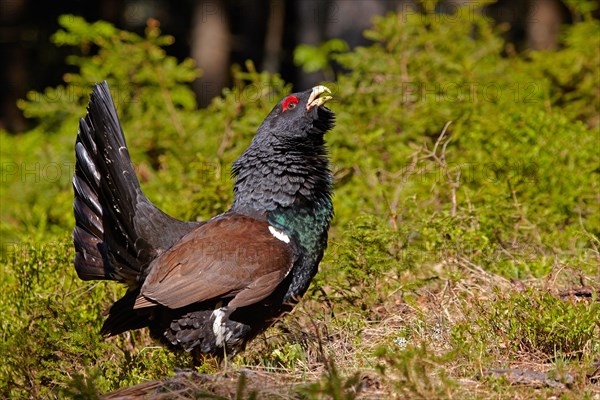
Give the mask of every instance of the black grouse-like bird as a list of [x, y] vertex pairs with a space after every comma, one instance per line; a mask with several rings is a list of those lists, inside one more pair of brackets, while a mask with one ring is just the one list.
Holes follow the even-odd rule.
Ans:
[[243, 349], [247, 342], [269, 326], [283, 313], [290, 310], [307, 289], [317, 270], [327, 244], [327, 232], [333, 213], [332, 200], [332, 180], [323, 135], [334, 126], [334, 113], [323, 105], [331, 98], [329, 89], [323, 86], [287, 96], [274, 107], [259, 128], [251, 144], [233, 165], [232, 173], [235, 178], [234, 200], [230, 210], [205, 222], [184, 222], [168, 216], [151, 203], [143, 193], [137, 180], [107, 83], [103, 82], [94, 87], [85, 118], [81, 119], [76, 144], [76, 167], [73, 182], [75, 195], [74, 208], [76, 223], [73, 236], [76, 252], [74, 264], [80, 278], [86, 280], [115, 280], [127, 284], [128, 292], [110, 308], [101, 333], [112, 336], [128, 330], [148, 327], [153, 336], [188, 351], [217, 355], [232, 354]]

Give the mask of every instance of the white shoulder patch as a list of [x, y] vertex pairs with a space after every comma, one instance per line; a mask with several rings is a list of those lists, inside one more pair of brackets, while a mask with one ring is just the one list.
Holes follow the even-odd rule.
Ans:
[[268, 228], [270, 232], [273, 236], [279, 240], [285, 242], [283, 243], [288, 243], [290, 242], [290, 238], [283, 232], [279, 230], [272, 226], [269, 226]]
[[218, 308], [213, 311], [211, 315], [215, 317], [213, 324], [213, 332], [215, 336], [215, 340], [218, 347], [224, 347], [225, 343], [225, 339], [226, 329], [223, 319], [225, 315], [223, 308]]

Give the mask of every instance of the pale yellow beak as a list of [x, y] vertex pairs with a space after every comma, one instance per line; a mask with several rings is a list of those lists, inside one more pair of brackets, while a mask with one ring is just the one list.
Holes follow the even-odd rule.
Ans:
[[312, 88], [312, 90], [307, 103], [306, 109], [308, 112], [311, 108], [320, 106], [324, 104], [328, 101], [332, 99], [332, 96], [328, 95], [322, 95], [325, 93], [331, 94], [331, 90], [324, 86], [320, 85]]

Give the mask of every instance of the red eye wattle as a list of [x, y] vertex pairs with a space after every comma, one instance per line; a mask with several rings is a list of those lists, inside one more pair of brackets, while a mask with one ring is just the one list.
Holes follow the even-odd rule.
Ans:
[[290, 110], [296, 107], [296, 106], [299, 102], [298, 98], [297, 98], [294, 96], [288, 96], [284, 101], [282, 107], [282, 112], [285, 112], [286, 110]]

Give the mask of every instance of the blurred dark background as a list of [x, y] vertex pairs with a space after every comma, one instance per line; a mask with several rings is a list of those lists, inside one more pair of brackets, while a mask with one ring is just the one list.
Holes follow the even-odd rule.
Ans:
[[[252, 59], [258, 69], [278, 72], [298, 89], [304, 89], [323, 79], [319, 73], [307, 74], [293, 64], [293, 50], [299, 44], [315, 45], [332, 38], [342, 38], [352, 47], [369, 44], [362, 35], [374, 15], [382, 15], [390, 11], [419, 12], [419, 2], [406, 0], [184, 0], [178, 1], [156, 0], [63, 0], [45, 1], [23, 0], [0, 0], [0, 128], [19, 133], [29, 126], [14, 102], [31, 90], [38, 90], [61, 83], [63, 74], [70, 70], [63, 60], [72, 49], [55, 47], [48, 39], [59, 27], [56, 19], [62, 14], [80, 15], [89, 21], [107, 20], [119, 28], [143, 34], [148, 18], [158, 19], [163, 33], [175, 36], [175, 44], [167, 48], [168, 53], [180, 59], [192, 57], [203, 71], [203, 76], [193, 84], [200, 105], [204, 106], [226, 86], [230, 84], [230, 65]], [[500, 23], [507, 23], [506, 38], [517, 52], [529, 49], [551, 49], [557, 45], [561, 25], [571, 23], [575, 17], [569, 11], [568, 7], [559, 0], [501, 0], [486, 7], [485, 13]], [[434, 12], [452, 14], [459, 5], [476, 6], [476, 1], [441, 1]]]

